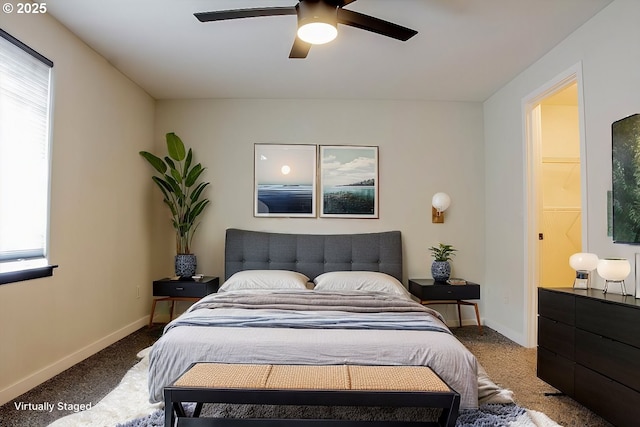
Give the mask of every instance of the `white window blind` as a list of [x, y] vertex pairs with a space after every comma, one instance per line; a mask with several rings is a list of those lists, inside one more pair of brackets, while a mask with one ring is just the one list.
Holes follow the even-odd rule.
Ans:
[[53, 63], [0, 29], [0, 262], [46, 257], [48, 232], [49, 178], [49, 135], [50, 77]]

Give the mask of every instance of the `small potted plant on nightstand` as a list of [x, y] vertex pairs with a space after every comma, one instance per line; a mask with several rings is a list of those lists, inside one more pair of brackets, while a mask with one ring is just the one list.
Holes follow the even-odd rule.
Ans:
[[210, 182], [197, 182], [204, 169], [200, 163], [192, 165], [193, 157], [192, 148], [187, 152], [181, 139], [174, 133], [166, 133], [166, 140], [168, 155], [162, 159], [146, 151], [138, 153], [151, 164], [160, 175], [152, 177], [164, 196], [164, 203], [169, 207], [171, 214], [171, 219], [176, 235], [176, 243], [175, 272], [177, 276], [191, 278], [196, 272], [196, 257], [191, 251], [191, 242], [199, 224], [197, 220], [199, 216], [210, 202], [207, 198], [202, 198], [203, 192]]
[[455, 254], [457, 250], [451, 245], [440, 243], [438, 246], [433, 246], [429, 248], [434, 259], [431, 269], [432, 278], [437, 281], [445, 281], [449, 279], [451, 272], [451, 267], [449, 262]]

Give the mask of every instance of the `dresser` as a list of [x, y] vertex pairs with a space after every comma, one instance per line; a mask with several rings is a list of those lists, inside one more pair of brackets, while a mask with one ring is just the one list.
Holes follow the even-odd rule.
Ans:
[[616, 426], [640, 426], [640, 299], [614, 294], [604, 294], [598, 289], [580, 290], [569, 288], [538, 288], [538, 331], [537, 376], [543, 380], [595, 412]]

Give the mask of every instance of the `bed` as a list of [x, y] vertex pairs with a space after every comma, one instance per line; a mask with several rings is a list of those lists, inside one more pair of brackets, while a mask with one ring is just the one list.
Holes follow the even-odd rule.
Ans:
[[206, 362], [262, 364], [428, 366], [461, 395], [460, 409], [478, 408], [478, 367], [476, 359], [450, 332], [437, 312], [412, 301], [402, 283], [402, 240], [399, 231], [359, 234], [321, 235], [275, 233], [230, 229], [226, 231], [225, 252], [225, 281], [219, 292], [202, 299], [166, 326], [162, 337], [155, 343], [150, 354], [149, 381], [150, 401], [163, 401], [163, 388], [171, 383], [193, 363]]

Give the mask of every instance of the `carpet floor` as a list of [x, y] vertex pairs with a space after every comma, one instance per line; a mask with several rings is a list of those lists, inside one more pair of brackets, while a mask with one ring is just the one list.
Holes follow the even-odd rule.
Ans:
[[[143, 328], [10, 402], [0, 407], [0, 427], [45, 426], [59, 418], [78, 410], [78, 405], [96, 404], [118, 384], [127, 371], [140, 360], [135, 356], [140, 350], [153, 344], [161, 334], [162, 326]], [[568, 427], [611, 427], [607, 422], [567, 396], [546, 396], [545, 393], [558, 391], [536, 377], [536, 350], [524, 348], [485, 326], [483, 335], [479, 334], [476, 326], [466, 326], [461, 328], [451, 328], [454, 333], [476, 356], [494, 382], [500, 386], [513, 391], [516, 403], [521, 406], [544, 413], [561, 425]]]

